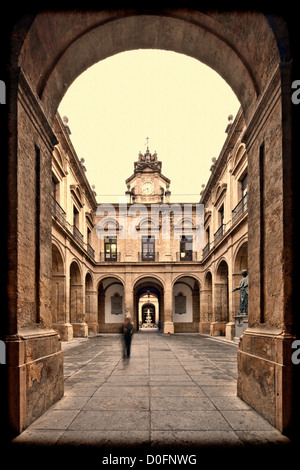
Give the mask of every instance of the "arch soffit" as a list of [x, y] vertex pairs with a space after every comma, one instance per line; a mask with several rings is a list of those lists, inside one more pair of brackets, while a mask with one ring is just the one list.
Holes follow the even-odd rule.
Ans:
[[79, 272], [81, 277], [82, 277], [82, 268], [81, 268], [79, 260], [77, 258], [73, 257], [70, 261], [69, 266], [69, 272], [70, 270], [72, 265], [75, 265], [77, 268]]
[[64, 267], [65, 267], [65, 255], [62, 250], [60, 245], [56, 241], [52, 239], [52, 250], [54, 246], [56, 248], [58, 252], [61, 257]]
[[142, 304], [142, 309], [150, 307], [150, 306], [154, 308], [154, 310], [155, 310], [157, 306], [155, 306], [152, 302], [149, 302], [145, 303], [143, 306]]
[[147, 275], [143, 274], [139, 276], [135, 279], [134, 280], [132, 286], [133, 284], [133, 291], [139, 288], [139, 284], [141, 284], [144, 282], [150, 282], [149, 280], [151, 279], [151, 283], [152, 282], [160, 285], [158, 286], [164, 290], [165, 288], [165, 283], [160, 277], [156, 275], [151, 273], [151, 275]]
[[[33, 35], [27, 34], [26, 47], [21, 50], [19, 62], [25, 73], [33, 82], [33, 87], [44, 103], [43, 107], [51, 123], [60, 101], [71, 84], [80, 74], [95, 63], [112, 55], [129, 50], [145, 48], [171, 50], [195, 58], [213, 69], [229, 84], [240, 101], [245, 112], [250, 108], [262, 90], [262, 81], [267, 78], [261, 76], [249, 51], [248, 42], [240, 37], [236, 31], [242, 30], [246, 20], [241, 12], [241, 20], [235, 16], [234, 31], [226, 17], [220, 13], [210, 15], [194, 10], [167, 9], [160, 14], [140, 14], [140, 11], [129, 10], [115, 11], [102, 11], [92, 15], [57, 13], [51, 17], [51, 13], [40, 14], [36, 16], [31, 27]], [[43, 53], [39, 56], [41, 74], [39, 78], [35, 75], [31, 47], [34, 51], [34, 39], [45, 27], [55, 33], [56, 28], [64, 29], [65, 35], [57, 35], [58, 39], [53, 41], [52, 50], [46, 51], [46, 45], [42, 45], [45, 49], [45, 56], [42, 60]], [[265, 55], [270, 49], [274, 64], [279, 62], [279, 53], [275, 36], [263, 13], [249, 13], [248, 23], [263, 30], [267, 39]], [[27, 74], [27, 61], [30, 69]], [[92, 51], [86, 55], [86, 50]], [[198, 47], [200, 42], [203, 47]]]
[[85, 278], [84, 276], [85, 282], [85, 288], [87, 285], [87, 280], [88, 276], [90, 277], [91, 281], [91, 287], [93, 290], [94, 284], [94, 277], [92, 272], [88, 269], [85, 274]]
[[186, 277], [193, 279], [193, 280], [198, 282], [199, 288], [200, 290], [201, 286], [201, 282], [199, 278], [196, 275], [188, 273], [189, 274], [187, 274], [181, 273], [183, 274], [179, 274], [176, 278], [173, 279], [172, 284], [172, 288], [173, 290], [174, 286], [177, 282], [179, 283], [181, 279], [182, 279], [184, 283], [184, 278], [188, 278]]
[[233, 254], [233, 267], [237, 266], [236, 265], [236, 261], [238, 256], [239, 256], [240, 252], [240, 250], [247, 246], [247, 250], [248, 248], [248, 238], [247, 233], [239, 242], [235, 248]]
[[215, 274], [218, 275], [218, 272], [220, 268], [221, 264], [222, 264], [226, 263], [227, 267], [228, 270], [229, 268], [229, 264], [227, 259], [223, 256], [218, 260], [218, 261], [215, 267]]
[[204, 283], [203, 281], [204, 289], [206, 289], [209, 287], [211, 290], [212, 288], [213, 280], [213, 276], [211, 270], [209, 269], [205, 272], [204, 277]]
[[106, 279], [110, 279], [118, 281], [125, 287], [125, 283], [123, 279], [120, 277], [114, 274], [112, 275], [108, 274], [104, 274], [104, 275], [97, 279], [96, 284], [97, 288], [97, 292], [99, 289], [100, 283]]

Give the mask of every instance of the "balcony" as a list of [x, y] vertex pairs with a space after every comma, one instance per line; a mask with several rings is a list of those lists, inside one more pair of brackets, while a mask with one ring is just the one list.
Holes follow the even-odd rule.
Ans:
[[120, 252], [114, 253], [110, 253], [100, 252], [100, 262], [120, 262], [121, 257], [121, 253]]
[[205, 258], [209, 252], [210, 250], [210, 243], [208, 242], [205, 246], [202, 251], [202, 257]]
[[176, 255], [176, 261], [179, 262], [196, 262], [197, 260], [197, 252], [190, 250], [188, 250], [186, 251], [177, 252]]
[[232, 224], [234, 224], [238, 219], [247, 209], [247, 192], [232, 211]]
[[226, 225], [225, 224], [221, 224], [221, 225], [215, 233], [214, 236], [214, 245], [216, 245], [221, 239], [225, 233], [225, 229]]
[[52, 197], [52, 213], [53, 217], [57, 220], [65, 227], [66, 227], [66, 214], [65, 212], [53, 196]]
[[88, 242], [87, 247], [87, 251], [89, 255], [92, 259], [95, 259], [95, 251]]
[[158, 252], [154, 252], [150, 251], [152, 252], [138, 252], [138, 261], [141, 262], [158, 262], [159, 260], [159, 254]]
[[73, 235], [76, 241], [82, 246], [83, 246], [83, 237], [84, 239], [83, 235], [75, 225], [73, 227]]

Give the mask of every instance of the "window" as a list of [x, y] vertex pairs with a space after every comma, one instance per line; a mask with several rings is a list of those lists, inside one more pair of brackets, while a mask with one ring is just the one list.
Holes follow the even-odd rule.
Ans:
[[58, 183], [52, 175], [52, 195], [54, 199], [58, 202]]
[[91, 240], [91, 229], [90, 231], [89, 227], [87, 227], [87, 243], [90, 244]]
[[210, 227], [207, 227], [206, 232], [206, 243], [208, 244], [210, 241]]
[[117, 259], [117, 239], [112, 237], [106, 237], [104, 240], [105, 260], [106, 261], [116, 261]]
[[218, 212], [219, 214], [219, 227], [223, 225], [224, 221], [224, 205], [223, 203]]
[[183, 236], [181, 237], [180, 246], [180, 260], [183, 261], [192, 261], [193, 240], [193, 237], [191, 236]]
[[142, 239], [142, 261], [155, 261], [155, 238], [151, 236], [143, 236]]
[[247, 172], [243, 178], [242, 178], [241, 183], [242, 199], [247, 193], [248, 180], [248, 176]]
[[73, 206], [73, 226], [77, 228], [78, 230], [79, 228], [79, 212], [75, 206]]

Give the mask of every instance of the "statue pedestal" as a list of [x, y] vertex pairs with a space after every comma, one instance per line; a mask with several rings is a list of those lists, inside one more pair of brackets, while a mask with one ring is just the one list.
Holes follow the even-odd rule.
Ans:
[[244, 332], [248, 327], [248, 314], [243, 314], [239, 313], [234, 317], [235, 321], [235, 338], [239, 338]]

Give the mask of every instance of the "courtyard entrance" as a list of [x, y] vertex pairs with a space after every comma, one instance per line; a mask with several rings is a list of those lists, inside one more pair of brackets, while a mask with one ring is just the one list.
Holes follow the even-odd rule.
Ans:
[[154, 278], [150, 277], [141, 279], [135, 284], [134, 291], [134, 322], [136, 325], [137, 330], [146, 331], [152, 330], [158, 332], [161, 328], [164, 310], [163, 305], [164, 294], [161, 282]]

